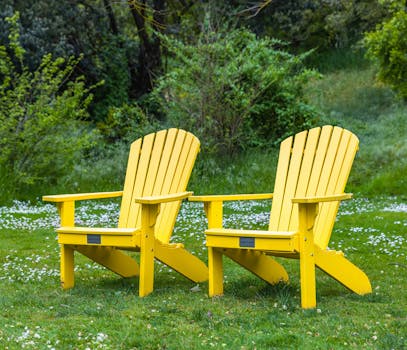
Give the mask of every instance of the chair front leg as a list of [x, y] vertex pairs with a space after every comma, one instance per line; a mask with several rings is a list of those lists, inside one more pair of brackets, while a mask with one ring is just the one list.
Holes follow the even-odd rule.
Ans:
[[74, 249], [67, 245], [61, 243], [60, 252], [60, 279], [62, 288], [66, 290], [67, 289], [73, 288], [74, 284]]
[[[218, 249], [213, 247], [208, 247], [208, 266], [209, 274], [208, 291], [209, 297], [218, 296], [223, 295], [223, 256], [222, 252]], [[222, 228], [223, 220], [223, 201], [211, 201], [209, 202], [204, 202], [204, 208], [208, 221], [208, 228]]]
[[316, 308], [316, 292], [315, 269], [314, 242], [313, 231], [318, 207], [318, 203], [299, 203], [299, 218], [300, 248], [300, 273], [301, 295], [301, 305], [303, 309]]
[[139, 297], [143, 297], [149, 294], [153, 291], [154, 277], [154, 243], [155, 245], [154, 229], [159, 210], [159, 204], [142, 204], [141, 231], [140, 263]]
[[223, 295], [223, 254], [218, 248], [208, 247], [208, 258], [209, 280], [209, 297], [218, 296]]

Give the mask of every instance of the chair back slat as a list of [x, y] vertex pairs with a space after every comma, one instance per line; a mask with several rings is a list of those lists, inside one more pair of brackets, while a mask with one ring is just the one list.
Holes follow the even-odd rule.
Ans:
[[[134, 142], [131, 147], [126, 175], [119, 221], [119, 227], [139, 227], [141, 223], [141, 205], [134, 202], [134, 197], [171, 194], [185, 191], [200, 147], [199, 140], [192, 134], [180, 129], [170, 129], [147, 135], [142, 139]], [[155, 237], [167, 243], [171, 236], [177, 215], [182, 201], [177, 201], [160, 205], [160, 212], [155, 227]]]
[[280, 220], [278, 226], [278, 230], [285, 231], [289, 230], [290, 223], [293, 205], [292, 204], [291, 199], [295, 196], [299, 179], [301, 168], [303, 153], [307, 137], [307, 131], [305, 131], [300, 133], [295, 136], [292, 151], [290, 155], [290, 163], [288, 172], [286, 180], [285, 190], [283, 194], [283, 201], [281, 209]]
[[[292, 197], [321, 196], [343, 193], [358, 146], [358, 138], [350, 132], [339, 127], [326, 126], [301, 132], [283, 141], [281, 145], [276, 177], [269, 229], [281, 231], [294, 230], [298, 229], [298, 211], [297, 204], [291, 204]], [[339, 202], [326, 202], [319, 205], [318, 215], [314, 229], [314, 242], [323, 249], [327, 247], [339, 206]]]
[[273, 197], [272, 208], [270, 218], [269, 230], [274, 231], [278, 230], [283, 203], [286, 186], [286, 181], [289, 167], [293, 141], [294, 137], [291, 136], [283, 141], [280, 145], [279, 157], [278, 161], [277, 168], [274, 191]]

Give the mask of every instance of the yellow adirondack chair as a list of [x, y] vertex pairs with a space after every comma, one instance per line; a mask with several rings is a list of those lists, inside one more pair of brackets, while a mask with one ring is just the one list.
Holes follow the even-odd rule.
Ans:
[[[123, 277], [139, 276], [139, 297], [145, 296], [153, 291], [154, 271], [154, 257], [193, 281], [200, 282], [208, 280], [208, 269], [204, 263], [184, 249], [182, 244], [169, 243], [182, 200], [193, 194], [185, 191], [200, 145], [199, 140], [192, 134], [180, 129], [170, 129], [150, 134], [133, 142], [131, 146], [123, 191], [56, 195], [43, 196], [44, 201], [56, 202], [61, 219], [61, 227], [57, 229], [58, 239], [61, 249], [61, 283], [64, 290], [74, 287], [74, 252], [75, 250]], [[75, 227], [74, 219], [75, 201], [116, 197], [122, 196], [120, 215], [117, 228], [97, 228]], [[140, 265], [128, 255], [121, 250], [140, 251]]]
[[[354, 292], [361, 295], [371, 292], [371, 285], [366, 274], [345, 258], [342, 252], [328, 249], [328, 245], [339, 205], [340, 200], [350, 199], [351, 195], [343, 193], [358, 146], [358, 138], [350, 132], [339, 127], [325, 126], [301, 132], [286, 139], [281, 143], [274, 190], [273, 194], [255, 194], [208, 196], [192, 196], [189, 201], [203, 201], [208, 221], [208, 229], [205, 233], [208, 250], [209, 284], [209, 296], [223, 295], [223, 276], [222, 255], [227, 256], [269, 283], [274, 284], [280, 281], [288, 281], [288, 276], [284, 268], [269, 255], [300, 259], [301, 304], [303, 308], [316, 308], [315, 266], [322, 270]], [[269, 228], [267, 231], [222, 229], [222, 206], [224, 201], [239, 200], [269, 199], [273, 198]]]

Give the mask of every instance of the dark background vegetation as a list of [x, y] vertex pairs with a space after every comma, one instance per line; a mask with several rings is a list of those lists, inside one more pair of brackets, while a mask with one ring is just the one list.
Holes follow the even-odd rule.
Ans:
[[122, 183], [128, 147], [131, 141], [149, 132], [168, 127], [180, 127], [190, 130], [201, 139], [202, 149], [190, 186], [196, 192], [226, 192], [271, 191], [276, 157], [276, 145], [286, 136], [305, 128], [326, 123], [337, 124], [349, 128], [361, 137], [361, 151], [350, 187], [368, 194], [405, 195], [404, 174], [406, 170], [405, 118], [407, 26], [405, 1], [322, 0], [226, 1], [207, 1], [63, 0], [56, 2], [44, 1], [3, 0], [0, 4], [0, 200], [6, 202], [14, 198], [34, 199], [44, 193], [119, 189]]

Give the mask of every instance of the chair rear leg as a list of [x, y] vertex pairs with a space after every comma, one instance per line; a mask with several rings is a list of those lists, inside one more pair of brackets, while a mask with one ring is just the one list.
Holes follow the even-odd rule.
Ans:
[[165, 244], [155, 239], [155, 258], [189, 279], [195, 282], [203, 282], [208, 280], [208, 269], [206, 265], [199, 259], [184, 249], [182, 244]]
[[346, 287], [352, 291], [360, 295], [371, 293], [372, 291], [371, 285], [369, 279], [365, 273], [355, 265], [345, 258], [342, 252], [323, 250], [316, 248], [316, 257], [315, 255], [316, 266]]
[[76, 250], [90, 259], [107, 268], [113, 272], [125, 278], [134, 277], [139, 275], [139, 267], [136, 261], [128, 255], [116, 249], [111, 247], [91, 246], [76, 246], [75, 248]]
[[271, 284], [276, 284], [280, 282], [288, 282], [289, 278], [287, 273], [283, 266], [281, 265], [275, 260], [262, 252], [250, 250], [232, 249], [224, 249], [223, 254], [227, 256], [234, 261], [260, 278], [267, 282]]

